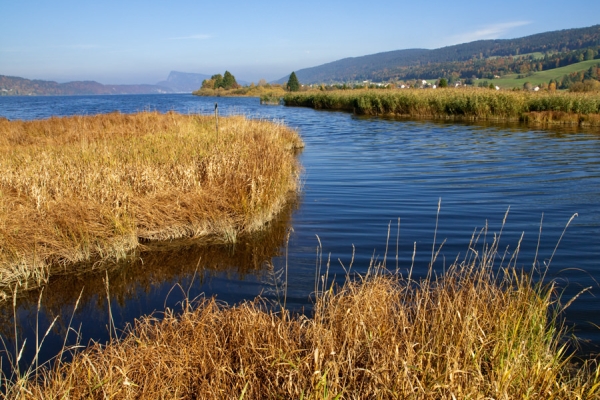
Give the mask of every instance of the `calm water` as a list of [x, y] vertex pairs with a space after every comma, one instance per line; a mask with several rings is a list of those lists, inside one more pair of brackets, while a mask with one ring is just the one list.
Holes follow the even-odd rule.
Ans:
[[[398, 265], [401, 271], [407, 271], [416, 245], [415, 273], [424, 274], [431, 256], [438, 204], [441, 200], [436, 243], [446, 240], [434, 268], [439, 272], [460, 254], [464, 256], [474, 230], [489, 225], [490, 234], [500, 231], [504, 215], [510, 207], [500, 246], [512, 253], [523, 236], [517, 264], [529, 270], [534, 263], [541, 221], [543, 216], [541, 243], [537, 259], [541, 265], [549, 260], [569, 219], [576, 213], [550, 265], [549, 276], [558, 280], [566, 301], [585, 287], [592, 286], [570, 307], [567, 316], [579, 337], [588, 340], [586, 352], [600, 343], [600, 307], [600, 208], [600, 134], [592, 131], [536, 130], [516, 125], [490, 124], [464, 124], [357, 117], [349, 114], [278, 106], [260, 106], [258, 99], [202, 98], [186, 95], [140, 95], [134, 96], [0, 97], [0, 115], [12, 119], [32, 119], [63, 115], [151, 110], [211, 114], [217, 100], [220, 113], [283, 121], [299, 130], [307, 146], [299, 157], [305, 169], [302, 193], [263, 234], [242, 240], [234, 247], [220, 246], [204, 247], [186, 243], [159, 245], [110, 270], [75, 278], [57, 277], [44, 292], [41, 312], [37, 318], [37, 292], [19, 301], [16, 316], [21, 341], [28, 336], [27, 355], [32, 358], [36, 320], [43, 335], [50, 320], [60, 317], [43, 348], [43, 358], [51, 357], [62, 344], [72, 315], [71, 327], [81, 332], [82, 342], [108, 340], [109, 310], [118, 331], [138, 316], [178, 306], [184, 297], [194, 298], [202, 294], [233, 303], [262, 294], [276, 300], [275, 272], [286, 266], [285, 245], [288, 232], [288, 307], [310, 309], [310, 295], [314, 290], [318, 242], [322, 243], [323, 266], [331, 259], [329, 275], [341, 280], [355, 250], [353, 271], [365, 272], [371, 259], [383, 260], [389, 224], [391, 233], [387, 265], [396, 268], [396, 243], [398, 239]], [[13, 309], [0, 310], [3, 337], [13, 346]], [[73, 314], [74, 303], [81, 294], [80, 304]], [[108, 277], [109, 295], [104, 283]]]

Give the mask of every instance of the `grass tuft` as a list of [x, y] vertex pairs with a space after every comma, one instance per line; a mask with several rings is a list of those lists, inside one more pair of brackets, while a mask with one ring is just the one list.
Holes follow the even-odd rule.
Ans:
[[23, 398], [141, 398], [220, 399], [224, 398], [385, 399], [514, 399], [597, 399], [600, 395], [600, 370], [595, 360], [580, 362], [576, 367], [564, 341], [565, 333], [559, 314], [560, 307], [554, 284], [537, 284], [532, 277], [516, 269], [514, 265], [494, 266], [499, 246], [495, 243], [478, 247], [474, 242], [464, 260], [456, 262], [438, 277], [431, 270], [424, 278], [417, 280], [389, 272], [381, 265], [372, 267], [365, 276], [348, 277], [343, 287], [323, 286], [318, 288], [312, 318], [292, 314], [286, 310], [276, 312], [261, 298], [232, 307], [207, 298], [195, 306], [188, 305], [180, 316], [168, 309], [162, 317], [150, 316], [140, 319], [121, 339], [104, 346], [96, 345], [76, 355], [71, 362], [57, 362], [52, 370], [40, 369], [34, 378], [7, 386], [7, 395]]
[[386, 115], [465, 120], [523, 121], [536, 124], [571, 124], [587, 126], [600, 126], [600, 97], [592, 93], [548, 92], [500, 91], [477, 88], [444, 88], [424, 90], [420, 89], [385, 90], [365, 90], [287, 93], [284, 97], [284, 105], [350, 111], [360, 115]]
[[115, 113], [103, 115], [66, 117], [35, 121], [0, 121], [0, 267], [0, 297], [8, 298], [17, 285], [21, 291], [42, 285], [52, 273], [70, 272], [79, 261], [122, 259], [142, 242], [183, 238], [199, 238], [213, 242], [234, 242], [240, 236], [260, 229], [281, 210], [291, 192], [297, 191], [300, 167], [293, 152], [304, 145], [297, 133], [281, 124], [238, 117], [220, 118], [218, 134], [213, 116], [185, 115], [173, 113], [142, 112], [130, 115]]

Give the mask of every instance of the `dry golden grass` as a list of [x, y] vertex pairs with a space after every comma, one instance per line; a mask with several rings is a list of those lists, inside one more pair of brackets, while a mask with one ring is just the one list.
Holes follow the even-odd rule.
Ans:
[[202, 88], [192, 93], [192, 94], [200, 96], [221, 97], [261, 97], [267, 95], [273, 97], [283, 97], [286, 91], [281, 85], [269, 85], [267, 86], [246, 86], [235, 89], [225, 89], [221, 88], [215, 89]]
[[298, 134], [280, 124], [237, 117], [220, 118], [217, 134], [214, 117], [171, 113], [144, 112], [131, 115], [115, 113], [97, 116], [54, 118], [38, 121], [0, 121], [0, 267], [0, 296], [4, 296], [18, 284], [21, 290], [42, 285], [53, 271], [67, 272], [78, 262], [122, 258], [142, 241], [193, 237], [218, 242], [234, 242], [237, 236], [258, 230], [281, 209], [290, 193], [298, 189], [299, 166], [294, 155], [294, 149], [304, 146]]
[[8, 386], [6, 394], [15, 398], [172, 399], [576, 399], [600, 399], [600, 370], [594, 360], [588, 360], [575, 366], [562, 341], [565, 332], [557, 316], [559, 308], [553, 284], [540, 286], [510, 265], [496, 270], [497, 243], [478, 252], [473, 249], [463, 261], [454, 263], [442, 276], [429, 275], [418, 280], [390, 273], [380, 267], [355, 280], [348, 279], [342, 289], [319, 288], [312, 318], [273, 311], [259, 299], [232, 308], [207, 298], [178, 316], [169, 310], [161, 317], [144, 317], [121, 339], [104, 346], [96, 345], [76, 355], [72, 362], [58, 362], [52, 370], [39, 370], [32, 376]]
[[[125, 259], [117, 262], [105, 262], [103, 267], [88, 271], [82, 269], [82, 273], [54, 275], [41, 289], [18, 292], [18, 305], [20, 309], [36, 309], [41, 295], [44, 295], [40, 305], [41, 315], [64, 315], [66, 304], [75, 304], [79, 298], [80, 307], [76, 311], [76, 316], [82, 317], [91, 307], [97, 315], [107, 315], [107, 301], [102, 301], [106, 296], [106, 287], [104, 282], [107, 278], [110, 283], [110, 294], [112, 299], [122, 305], [138, 299], [140, 293], [148, 294], [168, 282], [188, 282], [194, 275], [197, 282], [215, 275], [223, 276], [224, 271], [228, 277], [244, 280], [250, 275], [265, 280], [269, 280], [272, 272], [268, 266], [273, 257], [282, 255], [291, 221], [292, 215], [299, 203], [292, 198], [274, 219], [262, 230], [237, 241], [236, 245], [213, 243], [205, 243], [201, 240], [190, 239], [145, 243]], [[14, 316], [11, 308], [4, 302], [0, 307], [0, 338], [14, 338]], [[0, 343], [0, 358], [2, 347]]]
[[479, 88], [443, 88], [445, 89], [353, 90], [346, 90], [326, 92], [303, 92], [287, 93], [284, 97], [284, 104], [291, 106], [304, 106], [319, 109], [334, 109], [345, 110], [365, 115], [388, 115], [446, 119], [467, 120], [523, 121], [535, 124], [568, 124], [594, 126], [600, 126], [600, 97], [593, 93], [507, 91], [503, 90], [499, 91]]

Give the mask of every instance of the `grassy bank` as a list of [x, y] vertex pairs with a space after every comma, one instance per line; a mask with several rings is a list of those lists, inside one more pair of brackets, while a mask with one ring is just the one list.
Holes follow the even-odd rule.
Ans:
[[286, 92], [282, 86], [276, 85], [270, 85], [268, 86], [246, 86], [235, 89], [229, 89], [227, 90], [222, 88], [214, 89], [203, 88], [193, 92], [194, 95], [216, 97], [260, 97], [264, 96], [283, 97]]
[[478, 88], [468, 88], [458, 89], [417, 89], [389, 90], [359, 90], [345, 91], [288, 93], [284, 96], [284, 105], [311, 107], [317, 109], [325, 109], [350, 111], [360, 115], [385, 115], [451, 119], [517, 121], [544, 124], [576, 124], [592, 126], [600, 126], [600, 96], [594, 94], [553, 92], [498, 91]]
[[96, 345], [76, 355], [72, 362], [58, 362], [52, 370], [38, 370], [35, 375], [8, 385], [7, 395], [20, 398], [112, 398], [293, 399], [405, 399], [599, 399], [600, 372], [595, 361], [589, 360], [575, 366], [562, 341], [565, 333], [557, 313], [560, 309], [553, 285], [535, 285], [530, 278], [509, 265], [494, 273], [494, 259], [500, 259], [496, 244], [477, 253], [474, 249], [463, 262], [453, 264], [441, 277], [431, 273], [419, 281], [377, 268], [357, 280], [349, 280], [338, 290], [319, 288], [312, 318], [273, 311], [259, 299], [232, 308], [209, 299], [186, 309], [181, 316], [167, 310], [164, 318], [144, 317], [121, 339], [104, 346]]
[[299, 168], [293, 150], [303, 145], [297, 133], [279, 124], [236, 117], [220, 118], [217, 132], [214, 116], [144, 113], [129, 115], [115, 113], [97, 116], [54, 118], [38, 121], [0, 121], [0, 286], [0, 296], [6, 296], [18, 285], [22, 290], [43, 284], [51, 273], [70, 273], [79, 261], [120, 259], [145, 241], [166, 240], [185, 237], [203, 238], [213, 242], [234, 242], [237, 236], [258, 230], [282, 208], [290, 192], [296, 191]]

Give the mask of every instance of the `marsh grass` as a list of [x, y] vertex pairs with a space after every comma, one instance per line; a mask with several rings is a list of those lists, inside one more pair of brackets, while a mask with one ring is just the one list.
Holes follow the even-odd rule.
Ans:
[[[283, 398], [312, 399], [595, 399], [600, 397], [600, 370], [595, 360], [578, 361], [568, 353], [561, 313], [567, 305], [561, 305], [554, 283], [542, 284], [545, 272], [535, 269], [529, 275], [516, 268], [518, 248], [510, 254], [498, 250], [500, 235], [494, 235], [493, 243], [477, 243], [487, 237], [487, 230], [474, 234], [466, 257], [457, 260], [439, 276], [432, 269], [422, 278], [412, 279], [412, 266], [407, 276], [386, 270], [385, 263], [371, 265], [365, 275], [352, 274], [350, 264], [343, 287], [330, 286], [325, 277], [329, 268], [320, 271], [315, 292], [316, 297], [312, 317], [294, 314], [285, 309], [275, 312], [267, 301], [260, 298], [235, 306], [227, 306], [211, 298], [185, 303], [181, 315], [169, 309], [162, 315], [143, 317], [120, 338], [104, 346], [97, 344], [76, 355], [71, 362], [57, 362], [52, 369], [39, 369], [34, 376], [6, 387], [6, 395], [18, 398], [89, 398], [270, 399]], [[433, 245], [432, 264], [440, 250]]]
[[243, 117], [220, 118], [218, 135], [214, 117], [171, 113], [142, 112], [129, 115], [115, 113], [104, 115], [66, 117], [35, 121], [0, 121], [0, 267], [0, 297], [9, 298], [16, 286], [22, 291], [45, 283], [51, 273], [68, 273], [80, 262], [98, 261], [123, 258], [143, 242], [192, 237], [212, 242], [233, 243], [237, 237], [260, 229], [281, 210], [289, 195], [297, 190], [300, 170], [294, 151], [304, 145], [297, 133], [279, 123], [250, 120]]
[[284, 104], [288, 106], [303, 106], [318, 109], [329, 109], [350, 111], [360, 115], [387, 115], [450, 119], [516, 121], [522, 121], [538, 124], [573, 124], [593, 126], [600, 126], [600, 97], [594, 94], [562, 92], [499, 91], [477, 88], [447, 89], [439, 89], [367, 90], [287, 93], [284, 97]]
[[264, 96], [276, 97], [281, 98], [286, 92], [282, 86], [278, 85], [258, 86], [246, 86], [235, 89], [225, 89], [221, 88], [215, 89], [202, 88], [191, 93], [198, 96], [221, 97], [258, 97], [262, 98]]

